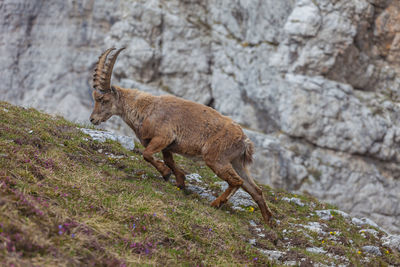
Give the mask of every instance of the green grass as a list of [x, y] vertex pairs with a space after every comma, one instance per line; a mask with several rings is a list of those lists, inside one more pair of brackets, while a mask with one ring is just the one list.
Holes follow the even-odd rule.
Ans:
[[[179, 189], [171, 182], [165, 182], [151, 165], [142, 160], [139, 150], [128, 151], [115, 142], [98, 143], [78, 130], [80, 126], [67, 121], [60, 117], [54, 117], [37, 111], [13, 106], [0, 101], [0, 262], [9, 265], [62, 266], [83, 265], [122, 266], [148, 265], [185, 266], [246, 265], [273, 266], [277, 265], [258, 249], [278, 250], [286, 253], [284, 260], [298, 260], [305, 258], [307, 262], [342, 263], [325, 255], [306, 252], [307, 247], [316, 246], [345, 255], [353, 265], [362, 266], [365, 255], [357, 253], [363, 245], [377, 245], [378, 241], [372, 237], [363, 238], [357, 227], [348, 223], [344, 218], [335, 214], [333, 220], [322, 222], [312, 211], [320, 209], [335, 208], [329, 205], [320, 203], [310, 196], [297, 196], [306, 205], [302, 207], [279, 199], [295, 196], [282, 190], [273, 190], [266, 186], [263, 187], [266, 198], [278, 222], [273, 229], [263, 224], [258, 208], [253, 211], [234, 211], [229, 204], [219, 209], [211, 208], [209, 202], [192, 193]], [[220, 181], [208, 168], [178, 156], [175, 161], [188, 173], [196, 172], [202, 176], [206, 186], [216, 192], [221, 192], [216, 182]], [[327, 231], [340, 232], [340, 243], [294, 225], [305, 224], [312, 221], [319, 221], [327, 225]], [[388, 250], [382, 257], [369, 257], [374, 265], [400, 264], [398, 252]], [[249, 225], [250, 219], [255, 222], [266, 238], [259, 238], [254, 228]], [[249, 245], [248, 239], [257, 238], [256, 246]]]

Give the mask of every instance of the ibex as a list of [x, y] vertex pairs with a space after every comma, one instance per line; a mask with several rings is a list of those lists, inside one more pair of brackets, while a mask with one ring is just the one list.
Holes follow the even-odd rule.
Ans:
[[[163, 178], [167, 181], [172, 171], [176, 178], [176, 185], [183, 189], [185, 185], [185, 173], [174, 163], [173, 152], [184, 156], [193, 157], [200, 157], [211, 170], [219, 177], [227, 182], [229, 186], [220, 196], [210, 204], [214, 207], [219, 207], [223, 204], [241, 187], [250, 194], [258, 205], [264, 220], [268, 225], [272, 214], [264, 199], [263, 192], [254, 182], [246, 166], [252, 162], [252, 156], [254, 152], [254, 146], [238, 124], [228, 117], [222, 115], [215, 110], [207, 106], [170, 95], [156, 96], [134, 89], [125, 89], [118, 86], [111, 86], [111, 78], [114, 64], [118, 55], [124, 48], [119, 49], [107, 60], [108, 55], [116, 48], [110, 48], [100, 56], [96, 65], [93, 81], [93, 96], [95, 103], [94, 109], [90, 117], [91, 124], [97, 125], [108, 120], [113, 115], [120, 116], [132, 129], [144, 147], [143, 155], [144, 159], [153, 165], [161, 174]], [[153, 154], [162, 152], [164, 162], [154, 159]]]

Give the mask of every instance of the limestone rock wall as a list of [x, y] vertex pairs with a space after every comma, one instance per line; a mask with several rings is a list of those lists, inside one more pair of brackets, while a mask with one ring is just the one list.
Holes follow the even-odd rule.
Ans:
[[[398, 1], [382, 0], [190, 0], [183, 1], [139, 0], [102, 1], [86, 0], [47, 1], [43, 0], [3, 0], [0, 4], [0, 98], [16, 104], [32, 106], [63, 115], [73, 120], [87, 121], [92, 105], [90, 84], [93, 67], [100, 52], [111, 46], [126, 46], [115, 67], [114, 83], [128, 87], [136, 87], [157, 94], [169, 93], [209, 105], [242, 124], [257, 146], [256, 161], [252, 171], [259, 181], [273, 186], [311, 194], [321, 199], [335, 204], [354, 215], [368, 216], [393, 232], [400, 232], [400, 122], [400, 63], [400, 5]], [[114, 119], [104, 126], [125, 133], [130, 133], [119, 120]]]

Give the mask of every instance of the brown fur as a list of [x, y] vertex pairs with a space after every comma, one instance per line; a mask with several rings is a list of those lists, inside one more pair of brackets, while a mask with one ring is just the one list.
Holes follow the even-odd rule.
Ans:
[[[241, 187], [248, 192], [257, 203], [260, 209], [265, 222], [268, 223], [272, 215], [264, 199], [262, 191], [255, 183], [248, 171], [246, 166], [252, 162], [252, 156], [254, 152], [254, 147], [252, 143], [244, 133], [240, 126], [228, 117], [222, 115], [215, 110], [204, 105], [173, 96], [156, 96], [134, 89], [126, 89], [116, 86], [110, 86], [110, 88], [101, 87], [99, 91], [95, 90], [92, 94], [96, 104], [89, 120], [96, 125], [107, 120], [114, 115], [120, 116], [132, 129], [144, 147], [143, 155], [144, 159], [152, 164], [167, 181], [172, 171], [176, 177], [177, 187], [185, 188], [185, 176], [183, 171], [175, 165], [172, 152], [191, 157], [200, 157], [218, 176], [229, 184], [228, 189], [210, 205], [217, 207], [223, 204]], [[158, 152], [163, 152], [164, 162], [154, 159], [152, 155]], [[107, 75], [111, 77], [112, 67], [107, 69]], [[115, 63], [116, 55], [111, 60], [112, 65]], [[95, 83], [98, 87], [101, 82], [96, 82], [95, 75]]]

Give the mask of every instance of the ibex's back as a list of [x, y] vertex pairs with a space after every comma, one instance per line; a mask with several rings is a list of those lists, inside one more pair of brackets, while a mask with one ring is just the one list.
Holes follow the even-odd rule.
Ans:
[[[183, 171], [175, 165], [172, 153], [176, 153], [188, 156], [202, 158], [209, 167], [221, 178], [229, 184], [228, 189], [210, 205], [218, 207], [226, 202], [237, 190], [241, 186], [249, 193], [258, 204], [264, 219], [268, 223], [271, 216], [271, 212], [265, 202], [261, 189], [255, 184], [248, 171], [246, 165], [251, 162], [253, 151], [253, 145], [243, 132], [240, 126], [227, 117], [222, 115], [213, 109], [197, 103], [172, 96], [154, 96], [137, 90], [125, 89], [115, 86], [110, 86], [112, 70], [116, 58], [122, 49], [118, 50], [106, 64], [107, 56], [113, 49], [109, 49], [101, 55], [97, 64], [94, 76], [94, 89], [93, 96], [95, 100], [95, 105], [90, 121], [95, 124], [105, 121], [113, 115], [118, 115], [132, 128], [138, 138], [145, 148], [143, 155], [144, 159], [152, 164], [167, 181], [172, 171], [176, 177], [177, 186], [184, 188], [185, 175]], [[152, 155], [162, 151], [164, 162], [154, 159]]]
[[172, 152], [191, 156], [202, 155], [208, 150], [211, 149], [210, 144], [215, 142], [214, 146], [220, 150], [225, 150], [234, 144], [238, 144], [244, 140], [245, 136], [240, 126], [227, 117], [223, 116], [213, 109], [209, 107], [190, 101], [172, 96], [162, 96], [158, 97], [154, 97], [154, 107], [148, 115], [145, 121], [146, 126], [145, 129], [137, 129], [140, 131], [147, 131], [148, 137], [144, 134], [145, 139], [150, 138], [160, 132], [167, 137], [174, 140], [167, 148]]

